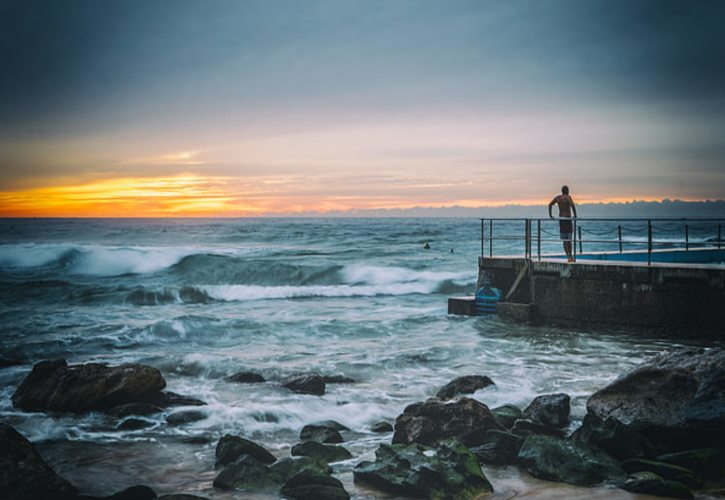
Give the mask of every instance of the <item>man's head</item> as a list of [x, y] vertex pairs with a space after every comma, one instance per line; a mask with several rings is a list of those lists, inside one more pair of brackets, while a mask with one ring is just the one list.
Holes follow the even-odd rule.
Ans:
[[564, 185], [561, 189], [562, 194], [567, 195], [569, 194], [569, 190], [568, 186]]

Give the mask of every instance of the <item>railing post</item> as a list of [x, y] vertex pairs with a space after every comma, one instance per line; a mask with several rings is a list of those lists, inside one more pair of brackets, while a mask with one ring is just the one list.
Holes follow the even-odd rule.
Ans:
[[489, 257], [492, 257], [493, 235], [493, 219], [489, 219]]
[[571, 218], [573, 226], [572, 237], [573, 238], [572, 247], [573, 260], [576, 261], [577, 253], [577, 227], [576, 220]]
[[652, 228], [651, 219], [648, 219], [647, 223], [648, 227], [648, 266], [651, 265], [652, 242]]
[[541, 258], [541, 221], [539, 218], [537, 221], [537, 249], [538, 259], [540, 262]]
[[579, 247], [579, 252], [580, 254], [583, 253], [582, 233], [582, 231], [581, 226], [580, 226], [576, 229], [578, 229]]
[[689, 228], [688, 224], [685, 224], [685, 237], [686, 251], [690, 250], [689, 249]]
[[485, 257], [485, 220], [481, 218], [481, 258]]
[[622, 236], [622, 230], [621, 225], [618, 225], [618, 232], [619, 248], [619, 252], [620, 254], [623, 253]]

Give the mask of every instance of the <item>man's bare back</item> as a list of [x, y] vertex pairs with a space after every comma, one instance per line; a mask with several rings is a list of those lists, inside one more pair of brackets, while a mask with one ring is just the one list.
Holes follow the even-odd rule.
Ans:
[[575, 207], [574, 203], [570, 195], [566, 195], [562, 194], [555, 197], [553, 201], [558, 205], [560, 217], [572, 217], [572, 208]]

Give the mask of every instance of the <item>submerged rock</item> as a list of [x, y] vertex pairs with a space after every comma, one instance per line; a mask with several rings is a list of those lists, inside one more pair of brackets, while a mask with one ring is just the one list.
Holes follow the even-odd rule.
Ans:
[[0, 358], [0, 369], [5, 368], [21, 365], [24, 363], [20, 360], [14, 359]]
[[26, 500], [69, 496], [77, 491], [75, 487], [55, 473], [40, 456], [33, 445], [13, 428], [8, 425], [0, 423], [0, 490], [4, 499], [11, 500]]
[[344, 488], [341, 482], [332, 476], [312, 471], [303, 471], [295, 475], [285, 482], [280, 492], [284, 497], [296, 500], [349, 500], [349, 495]]
[[128, 418], [116, 426], [116, 430], [138, 430], [150, 427], [154, 425], [154, 422], [148, 420], [135, 418]]
[[569, 420], [570, 406], [570, 397], [566, 394], [560, 393], [558, 394], [553, 394], [537, 396], [523, 412], [524, 418], [546, 425], [554, 427], [563, 427], [567, 425]]
[[516, 420], [523, 419], [523, 411], [514, 405], [508, 404], [490, 410], [498, 422], [507, 429], [511, 429], [513, 426]]
[[164, 408], [176, 406], [205, 406], [207, 403], [199, 399], [188, 396], [182, 395], [169, 391], [162, 391], [145, 399], [145, 402]]
[[450, 399], [461, 394], [470, 394], [475, 392], [478, 390], [495, 384], [489, 377], [477, 375], [469, 375], [465, 376], [457, 377], [444, 386], [437, 392], [436, 397], [440, 399]]
[[217, 444], [215, 453], [216, 459], [216, 463], [223, 466], [235, 461], [243, 455], [249, 455], [261, 463], [266, 464], [273, 464], [276, 460], [275, 456], [263, 447], [254, 442], [238, 436], [228, 434], [220, 438]]
[[489, 430], [486, 434], [483, 443], [471, 449], [479, 461], [485, 463], [503, 465], [516, 463], [518, 453], [523, 443], [523, 438], [514, 434], [508, 432], [496, 430]]
[[692, 492], [684, 485], [674, 481], [666, 480], [650, 472], [643, 472], [634, 474], [624, 482], [618, 486], [622, 489], [634, 493], [673, 498], [678, 498], [689, 499], [694, 498]]
[[296, 456], [305, 456], [328, 463], [346, 460], [353, 457], [348, 450], [341, 446], [323, 444], [315, 441], [305, 441], [292, 447], [291, 451], [291, 455]]
[[418, 443], [432, 445], [442, 440], [454, 437], [467, 446], [482, 444], [486, 431], [493, 429], [504, 430], [489, 410], [487, 406], [473, 399], [465, 397], [453, 402], [445, 402], [435, 398], [413, 404], [404, 409], [404, 413], [398, 416], [395, 423], [395, 430], [392, 440], [392, 444], [405, 444]]
[[647, 438], [638, 433], [633, 429], [612, 417], [603, 420], [592, 414], [587, 414], [583, 420], [581, 427], [574, 432], [571, 438], [589, 446], [600, 448], [615, 458], [620, 460], [652, 456], [654, 452], [654, 448]]
[[326, 375], [322, 377], [324, 382], [327, 384], [352, 384], [356, 383], [356, 380], [350, 377], [343, 375], [337, 374], [339, 375]]
[[149, 397], [160, 392], [167, 383], [156, 368], [138, 364], [125, 364], [112, 367], [97, 363], [68, 366], [64, 359], [52, 361], [44, 361], [35, 365], [30, 373], [12, 396], [13, 406], [28, 411], [54, 411], [79, 413], [92, 410], [104, 410], [121, 404], [144, 401]]
[[623, 477], [625, 474], [618, 462], [604, 452], [591, 449], [578, 442], [545, 435], [531, 435], [526, 438], [517, 456], [518, 463], [522, 466], [533, 476], [545, 480], [562, 482], [582, 486], [594, 485], [609, 480]]
[[493, 492], [493, 488], [482, 472], [474, 455], [466, 448], [454, 440], [439, 444], [436, 449], [416, 444], [408, 445], [381, 445], [376, 452], [375, 462], [363, 461], [354, 468], [354, 478], [356, 482], [363, 482], [395, 495], [429, 498], [438, 498], [455, 499], [473, 498], [481, 494]]
[[174, 426], [181, 425], [198, 421], [203, 420], [207, 418], [207, 413], [197, 410], [183, 410], [181, 411], [177, 411], [168, 415], [166, 418], [166, 422], [170, 425]]
[[282, 385], [286, 388], [296, 393], [318, 395], [324, 395], [326, 387], [324, 378], [318, 373], [310, 372], [312, 373], [306, 373], [294, 375], [286, 378], [282, 381]]
[[696, 487], [700, 486], [702, 482], [693, 471], [680, 466], [667, 463], [643, 459], [629, 459], [622, 462], [622, 466], [628, 473], [647, 472], [651, 472], [663, 478], [681, 483], [690, 487]]
[[300, 434], [300, 439], [303, 441], [316, 441], [322, 443], [340, 443], [344, 441], [339, 431], [334, 428], [323, 425], [310, 424], [303, 427]]
[[239, 372], [225, 378], [226, 381], [237, 383], [261, 383], [265, 382], [265, 378], [261, 375], [257, 373], [251, 372]]
[[106, 413], [120, 418], [132, 415], [146, 416], [162, 412], [164, 408], [148, 403], [128, 403], [120, 405], [109, 408]]
[[381, 433], [392, 432], [394, 429], [392, 424], [386, 421], [376, 422], [371, 428], [371, 431], [375, 433]]

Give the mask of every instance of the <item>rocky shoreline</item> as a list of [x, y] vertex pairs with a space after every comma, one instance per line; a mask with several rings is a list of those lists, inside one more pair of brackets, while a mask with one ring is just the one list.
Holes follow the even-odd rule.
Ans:
[[[423, 498], [473, 498], [495, 491], [496, 484], [489, 481], [481, 467], [511, 465], [537, 478], [580, 486], [605, 485], [631, 492], [674, 498], [689, 498], [702, 489], [722, 488], [725, 475], [725, 348], [677, 351], [642, 364], [588, 397], [587, 413], [579, 427], [570, 434], [570, 397], [566, 394], [537, 395], [524, 409], [509, 405], [491, 408], [468, 395], [496, 383], [484, 374], [456, 378], [440, 389], [434, 397], [410, 405], [392, 422], [378, 422], [372, 431], [392, 434], [389, 444], [380, 444], [373, 460], [359, 460], [345, 446], [347, 427], [335, 421], [311, 422], [300, 431], [299, 442], [291, 448], [290, 456], [276, 457], [261, 445], [242, 436], [224, 435], [216, 444], [213, 486], [221, 491], [251, 492], [294, 499], [346, 499], [351, 497], [329, 464], [347, 461], [354, 463], [354, 482], [385, 494]], [[205, 418], [202, 400], [165, 391], [166, 381], [156, 368], [138, 364], [111, 366], [95, 363], [69, 366], [64, 360], [38, 362], [12, 396], [13, 406], [24, 411], [73, 413], [102, 412], [117, 420], [118, 429], [144, 428], [147, 416], [176, 406], [185, 407], [166, 414], [166, 425], [178, 426]], [[0, 423], [0, 486], [5, 498], [144, 499], [156, 498], [154, 490], [140, 484], [105, 497], [89, 497], [51, 470], [30, 442], [8, 425]], [[327, 383], [356, 383], [343, 375], [327, 376], [311, 372], [289, 376], [279, 383], [288, 390], [313, 397], [325, 393]], [[241, 372], [226, 379], [234, 383], [262, 383], [265, 378], [253, 372]], [[204, 498], [181, 493], [158, 498], [182, 500]]]

